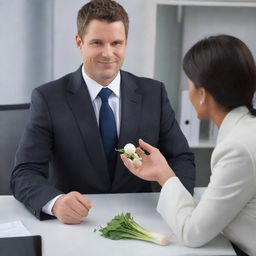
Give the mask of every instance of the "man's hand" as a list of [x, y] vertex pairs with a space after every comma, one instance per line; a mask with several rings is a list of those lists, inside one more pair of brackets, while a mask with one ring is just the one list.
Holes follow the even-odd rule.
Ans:
[[82, 222], [85, 216], [86, 217], [87, 216], [89, 211], [92, 206], [90, 200], [78, 192], [74, 191], [73, 191], [58, 198], [54, 204], [52, 209], [52, 213], [58, 218], [58, 220], [65, 224], [78, 224]]

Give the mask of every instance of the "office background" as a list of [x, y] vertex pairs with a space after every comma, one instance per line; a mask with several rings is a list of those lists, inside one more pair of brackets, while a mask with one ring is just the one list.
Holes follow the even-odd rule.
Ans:
[[[32, 89], [46, 82], [60, 77], [77, 69], [81, 62], [81, 56], [75, 45], [76, 17], [78, 9], [88, 1], [79, 0], [0, 0], [0, 88], [0, 174], [3, 185], [0, 189], [7, 186], [16, 147], [27, 117], [27, 105], [22, 105], [30, 102], [30, 97]], [[130, 19], [130, 27], [126, 57], [123, 69], [140, 76], [145, 76], [155, 78], [165, 83], [173, 107], [177, 114], [178, 121], [182, 110], [180, 104], [181, 90], [186, 89], [186, 80], [181, 70], [181, 59], [188, 48], [199, 39], [209, 35], [223, 33], [231, 34], [241, 38], [248, 46], [256, 57], [256, 47], [255, 43], [256, 33], [255, 27], [256, 21], [256, 1], [241, 1], [179, 0], [117, 0], [128, 12]], [[198, 166], [197, 185], [202, 186], [207, 185], [210, 173], [209, 165], [210, 155], [214, 146], [214, 142], [208, 140], [209, 124], [202, 122], [200, 128], [200, 136], [205, 140], [192, 148], [196, 155], [196, 161]], [[23, 104], [16, 107], [21, 109], [11, 110], [13, 105], [17, 106], [17, 104]]]

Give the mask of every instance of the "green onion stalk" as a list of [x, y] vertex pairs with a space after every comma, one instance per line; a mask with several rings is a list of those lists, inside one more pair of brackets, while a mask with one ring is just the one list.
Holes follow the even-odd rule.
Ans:
[[116, 216], [109, 222], [108, 222], [106, 227], [102, 227], [98, 230], [102, 233], [100, 234], [105, 237], [113, 240], [117, 240], [125, 238], [142, 240], [145, 241], [152, 242], [159, 245], [168, 245], [170, 242], [170, 236], [163, 235], [146, 229], [141, 226], [133, 220], [130, 213], [123, 213], [121, 214]]

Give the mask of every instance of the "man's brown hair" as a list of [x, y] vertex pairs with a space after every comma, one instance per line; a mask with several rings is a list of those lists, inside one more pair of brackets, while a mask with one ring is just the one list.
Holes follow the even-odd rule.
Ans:
[[86, 4], [78, 11], [77, 20], [77, 32], [78, 34], [81, 38], [82, 39], [86, 32], [86, 30], [89, 24], [93, 19], [97, 19], [97, 20], [109, 22], [109, 23], [119, 21], [123, 22], [125, 29], [126, 39], [128, 35], [129, 24], [129, 20], [128, 15], [124, 8], [118, 3], [112, 0], [91, 0], [90, 2]]

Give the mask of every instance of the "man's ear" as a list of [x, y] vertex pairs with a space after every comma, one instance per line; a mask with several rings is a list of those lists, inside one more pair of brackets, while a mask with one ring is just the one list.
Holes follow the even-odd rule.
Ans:
[[81, 50], [83, 43], [83, 42], [81, 38], [77, 33], [75, 36], [76, 45], [77, 47], [81, 52]]

